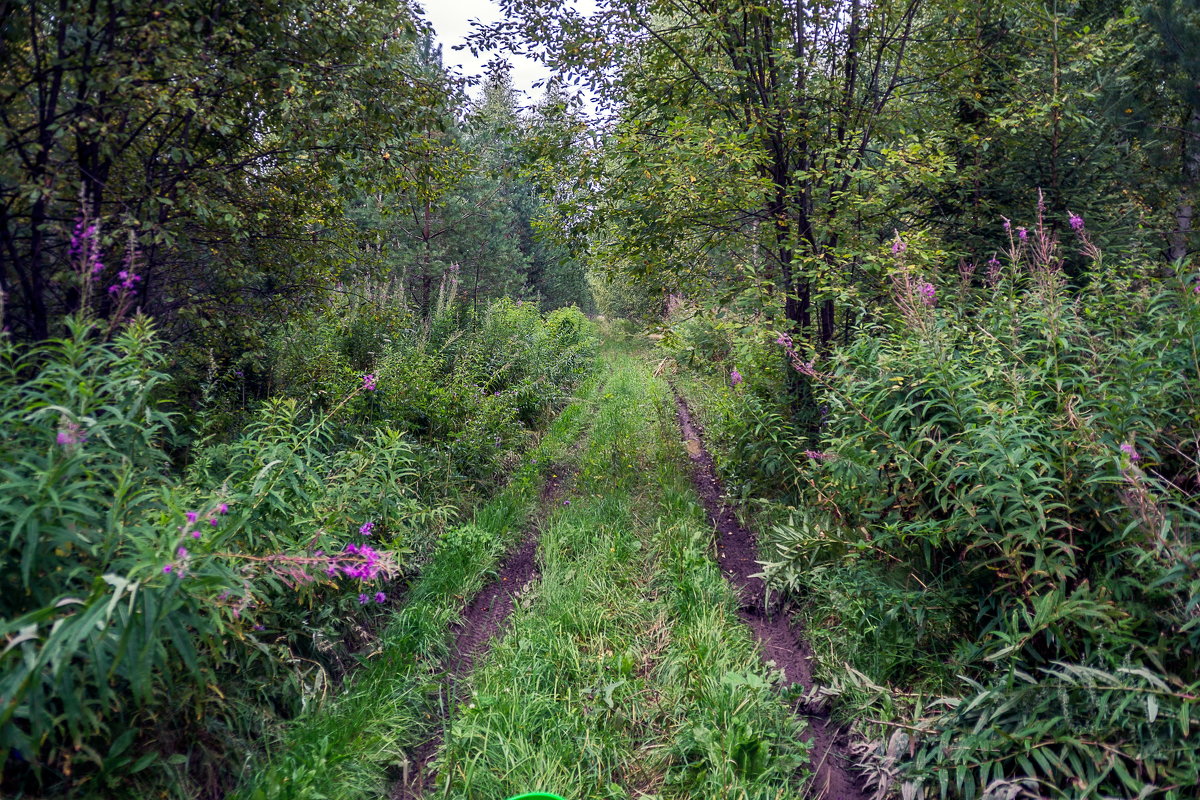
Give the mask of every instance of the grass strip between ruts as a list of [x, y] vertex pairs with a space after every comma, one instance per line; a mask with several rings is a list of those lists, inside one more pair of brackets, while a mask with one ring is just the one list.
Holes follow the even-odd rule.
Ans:
[[390, 782], [402, 769], [408, 754], [440, 725], [445, 688], [442, 676], [450, 629], [468, 600], [479, 591], [506, 551], [517, 543], [538, 498], [547, 468], [567, 457], [592, 416], [593, 395], [601, 390], [603, 374], [595, 374], [580, 387], [578, 399], [566, 406], [500, 494], [476, 512], [472, 522], [449, 531], [403, 600], [402, 606], [380, 636], [380, 648], [347, 683], [342, 692], [292, 723], [263, 764], [246, 764], [243, 786], [233, 797], [249, 800], [337, 800], [385, 796]]
[[511, 617], [509, 630], [475, 671], [470, 692], [446, 731], [437, 784], [429, 796], [497, 800], [528, 791], [551, 791], [568, 798], [780, 798], [797, 796], [804, 778], [807, 746], [798, 738], [802, 726], [779, 699], [772, 671], [762, 665], [750, 634], [738, 621], [734, 596], [711, 557], [712, 531], [685, 476], [683, 446], [673, 423], [670, 392], [641, 359], [611, 343], [605, 352], [606, 385], [572, 491], [545, 523], [540, 542], [541, 577]]

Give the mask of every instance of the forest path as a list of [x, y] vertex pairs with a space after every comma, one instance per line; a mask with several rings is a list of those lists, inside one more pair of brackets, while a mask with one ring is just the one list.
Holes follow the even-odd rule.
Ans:
[[[635, 343], [613, 337], [606, 343], [595, 391], [583, 399], [592, 405], [590, 435], [582, 443], [572, 478], [538, 524], [536, 574], [506, 608], [504, 627], [484, 630], [485, 650], [477, 652], [447, 715], [431, 782], [420, 781], [426, 797], [499, 799], [531, 791], [551, 791], [568, 798], [819, 798], [854, 800], [863, 796], [833, 758], [832, 733], [822, 722], [796, 715], [787, 687], [808, 685], [807, 652], [783, 619], [757, 612], [747, 579], [754, 561], [752, 536], [731, 534], [718, 511], [705, 510], [719, 492], [710, 472], [689, 475], [687, 454], [705, 453], [697, 437], [682, 438], [673, 393]], [[788, 631], [787, 640], [763, 634], [762, 626]], [[745, 563], [730, 565], [730, 549]], [[816, 776], [808, 768], [811, 747]]]

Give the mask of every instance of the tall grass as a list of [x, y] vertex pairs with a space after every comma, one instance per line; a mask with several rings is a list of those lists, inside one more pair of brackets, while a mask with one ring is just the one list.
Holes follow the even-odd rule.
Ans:
[[[801, 601], [828, 679], [844, 688], [869, 716], [894, 721], [869, 759], [881, 782], [903, 786], [906, 796], [1001, 797], [1191, 796], [1200, 781], [1195, 719], [1200, 693], [1200, 549], [1197, 540], [1200, 301], [1193, 277], [1104, 265], [1082, 230], [1074, 240], [1093, 265], [1084, 286], [1067, 285], [1057, 239], [1040, 217], [1024, 239], [1013, 236], [1005, 257], [946, 277], [916, 270], [900, 248], [895, 273], [893, 310], [858, 332], [852, 343], [824, 363], [793, 357], [794, 365], [818, 393], [824, 416], [818, 441], [801, 435], [784, 417], [774, 436], [796, 470], [777, 482], [791, 507], [767, 526], [766, 573], [776, 588]], [[736, 411], [769, 401], [725, 389], [726, 402]], [[733, 412], [722, 417], [729, 439], [752, 438]]]
[[[228, 789], [239, 769], [230, 754], [255, 751], [265, 732], [333, 691], [370, 643], [402, 580], [430, 558], [461, 501], [490, 492], [587, 370], [595, 347], [586, 320], [573, 308], [542, 316], [512, 303], [495, 303], [478, 320], [463, 316], [447, 301], [437, 335], [424, 331], [363, 347], [363, 326], [324, 329], [326, 344], [272, 362], [282, 376], [271, 397], [234, 414], [221, 398], [231, 387], [215, 383], [207, 402], [224, 410], [180, 461], [181, 413], [161, 398], [174, 395], [152, 324], [144, 318], [108, 327], [78, 318], [66, 338], [28, 347], [0, 335], [0, 515], [6, 533], [0, 573], [0, 761], [4, 791], [112, 791], [171, 783], [179, 796], [216, 796]], [[419, 425], [447, 386], [458, 399], [439, 411], [442, 428]], [[508, 367], [500, 370], [483, 356], [500, 347]]]

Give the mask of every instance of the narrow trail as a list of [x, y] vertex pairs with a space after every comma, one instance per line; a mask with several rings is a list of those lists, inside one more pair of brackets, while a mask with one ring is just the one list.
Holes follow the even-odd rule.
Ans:
[[[383, 648], [344, 694], [304, 720], [261, 784], [286, 787], [278, 800], [323, 796], [331, 800], [426, 799], [495, 800], [534, 791], [553, 792], [571, 800], [785, 800], [802, 797], [865, 800], [845, 766], [834, 726], [782, 703], [777, 666], [789, 685], [811, 686], [810, 656], [785, 619], [764, 609], [753, 540], [720, 501], [721, 490], [690, 414], [648, 363], [643, 343], [630, 337], [610, 336], [597, 371], [550, 429], [555, 439], [530, 456], [504, 494], [447, 539], [381, 638]], [[679, 424], [684, 426], [693, 474], [680, 446]], [[713, 522], [719, 531], [718, 559], [712, 558]]]
[[[677, 417], [692, 465], [692, 480], [715, 530], [717, 556], [723, 576], [736, 588], [740, 602], [738, 615], [753, 631], [762, 648], [764, 660], [771, 661], [783, 672], [785, 686], [798, 685], [809, 691], [813, 686], [813, 654], [808, 642], [784, 613], [773, 613], [766, 607], [764, 582], [754, 575], [761, 572], [755, 536], [739, 522], [733, 509], [724, 501], [722, 488], [711, 456], [704, 444], [701, 431], [693, 420], [686, 402], [676, 392]], [[870, 796], [850, 766], [851, 759], [838, 727], [824, 714], [798, 708], [809, 724], [807, 737], [812, 746], [811, 760], [814, 776], [808, 790], [809, 796], [823, 800], [867, 800]]]
[[[446, 662], [446, 670], [443, 680], [447, 687], [446, 700], [443, 709], [450, 709], [462, 700], [463, 680], [469, 676], [478, 661], [487, 654], [493, 643], [503, 634], [506, 622], [513, 612], [519, 596], [539, 577], [536, 560], [540, 531], [539, 522], [545, 511], [562, 493], [564, 478], [558, 474], [564, 469], [552, 466], [551, 473], [540, 493], [540, 508], [532, 520], [527, 533], [517, 548], [509, 553], [500, 565], [494, 578], [480, 590], [464, 609], [460, 618], [450, 629], [453, 640]], [[446, 710], [433, 736], [423, 742], [412, 752], [406, 769], [389, 794], [390, 800], [418, 800], [432, 788], [435, 772], [430, 766], [442, 745], [450, 713]]]

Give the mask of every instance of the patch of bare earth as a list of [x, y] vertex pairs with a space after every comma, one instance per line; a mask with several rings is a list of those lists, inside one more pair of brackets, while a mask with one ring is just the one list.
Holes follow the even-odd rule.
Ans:
[[[540, 530], [535, 523], [530, 528], [520, 545], [505, 558], [495, 578], [481, 589], [464, 609], [460, 621], [450, 628], [454, 638], [447, 660], [443, 680], [447, 687], [448, 709], [459, 699], [463, 681], [503, 632], [505, 625], [515, 606], [517, 596], [538, 576], [536, 557]], [[402, 778], [395, 783], [390, 794], [391, 800], [418, 800], [432, 787], [434, 775], [431, 765], [442, 743], [447, 718], [443, 718], [434, 736], [419, 745], [410, 756]], [[542, 487], [540, 509], [543, 514], [561, 494], [564, 481], [561, 469], [551, 469], [551, 476]]]
[[[692, 481], [715, 529], [717, 558], [723, 575], [736, 588], [739, 598], [739, 617], [751, 628], [762, 648], [764, 660], [773, 662], [783, 672], [785, 686], [799, 685], [809, 692], [813, 687], [813, 653], [802, 632], [785, 614], [767, 608], [763, 581], [754, 575], [761, 572], [755, 536], [739, 522], [732, 508], [727, 504], [710, 455], [704, 445], [701, 433], [683, 399], [676, 394], [677, 415], [692, 466]], [[808, 720], [807, 736], [811, 746], [811, 764], [814, 775], [807, 794], [821, 800], [866, 800], [870, 796], [863, 788], [861, 779], [852, 768], [848, 747], [842, 732], [825, 714], [805, 707], [796, 709]]]

